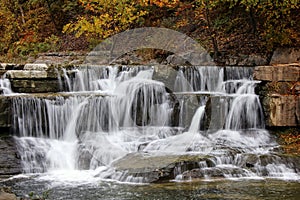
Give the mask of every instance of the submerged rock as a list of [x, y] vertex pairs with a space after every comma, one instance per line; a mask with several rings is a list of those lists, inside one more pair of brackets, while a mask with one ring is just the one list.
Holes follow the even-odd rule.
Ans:
[[241, 168], [234, 168], [236, 167], [229, 168], [225, 168], [213, 167], [211, 168], [200, 168], [187, 171], [182, 174], [182, 179], [185, 180], [195, 179], [204, 178], [220, 178], [233, 177], [237, 177], [241, 176], [244, 172], [245, 171]]

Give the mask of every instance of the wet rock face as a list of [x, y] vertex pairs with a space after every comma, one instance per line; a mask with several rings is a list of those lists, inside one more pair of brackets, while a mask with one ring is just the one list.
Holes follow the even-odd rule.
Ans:
[[134, 177], [136, 178], [141, 177], [143, 182], [151, 183], [167, 181], [175, 179], [176, 175], [183, 173], [185, 171], [194, 169], [199, 167], [199, 162], [204, 162], [208, 165], [213, 165], [212, 161], [209, 158], [209, 156], [193, 155], [167, 155], [155, 156], [145, 153], [132, 153], [114, 162], [112, 165], [116, 170], [118, 172], [122, 173], [122, 181], [128, 180], [128, 177]]
[[11, 137], [5, 137], [0, 139], [0, 176], [3, 175], [14, 175], [22, 173], [21, 164], [20, 156], [18, 152], [13, 138]]
[[0, 129], [1, 135], [6, 134], [10, 131], [7, 130], [10, 128], [11, 124], [11, 100], [9, 98], [2, 96], [0, 96]]

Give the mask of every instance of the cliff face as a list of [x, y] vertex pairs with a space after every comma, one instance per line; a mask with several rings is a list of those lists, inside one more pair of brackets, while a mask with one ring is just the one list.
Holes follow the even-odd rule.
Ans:
[[[255, 68], [254, 79], [262, 81], [257, 89], [257, 93], [260, 95], [261, 101], [263, 106], [266, 119], [266, 123], [268, 127], [289, 126], [300, 126], [300, 63], [286, 64], [277, 64], [281, 60], [277, 58], [273, 60], [274, 65], [268, 66], [259, 66]], [[282, 62], [287, 62], [287, 59], [282, 59]], [[283, 54], [279, 57], [283, 58]], [[295, 56], [291, 57], [295, 59]]]

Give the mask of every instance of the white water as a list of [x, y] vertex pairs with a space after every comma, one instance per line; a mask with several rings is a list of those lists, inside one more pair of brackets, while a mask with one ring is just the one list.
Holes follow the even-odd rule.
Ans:
[[[82, 172], [105, 178], [109, 173], [111, 177], [119, 177], [109, 165], [129, 153], [138, 152], [146, 152], [153, 155], [170, 155], [195, 154], [212, 156], [215, 167], [202, 167], [207, 178], [211, 172], [221, 170], [224, 177], [230, 178], [253, 177], [277, 177], [287, 179], [291, 176], [300, 179], [297, 173], [278, 158], [271, 156], [271, 162], [267, 165], [261, 165], [261, 157], [272, 154], [277, 145], [264, 128], [262, 109], [258, 97], [254, 92], [256, 82], [249, 79], [251, 73], [243, 68], [196, 67], [192, 68], [181, 68], [175, 81], [175, 90], [182, 93], [177, 96], [180, 110], [178, 127], [171, 127], [174, 114], [174, 103], [166, 92], [164, 83], [152, 80], [153, 71], [152, 67], [114, 67], [110, 66], [100, 68], [90, 67], [73, 71], [75, 78], [70, 76], [64, 71], [65, 83], [61, 87], [75, 95], [67, 98], [57, 96], [50, 100], [27, 97], [14, 98], [13, 107], [15, 115], [14, 122], [16, 137], [22, 153], [23, 168], [25, 172], [47, 172], [48, 179], [58, 178], [67, 179], [63, 171], [68, 170], [87, 170]], [[212, 108], [210, 127], [206, 130], [200, 130], [206, 117], [205, 112], [209, 98], [212, 102]], [[251, 170], [244, 166], [248, 158], [255, 155]], [[127, 181], [140, 181], [143, 177], [131, 177]], [[212, 126], [217, 122], [220, 126]], [[185, 120], [190, 116], [190, 120]]]
[[200, 123], [203, 118], [205, 111], [205, 106], [200, 106], [197, 110], [194, 115], [190, 126], [188, 132], [196, 133], [198, 132], [200, 127]]
[[9, 79], [6, 78], [4, 74], [0, 79], [0, 90], [3, 95], [10, 95], [14, 92], [12, 92], [11, 85]]

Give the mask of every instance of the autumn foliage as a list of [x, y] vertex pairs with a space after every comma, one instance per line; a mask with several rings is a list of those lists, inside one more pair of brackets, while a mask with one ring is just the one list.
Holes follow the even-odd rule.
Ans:
[[300, 5], [299, 0], [276, 0], [272, 1], [264, 0], [189, 0], [185, 1], [177, 0], [60, 0], [9, 0], [0, 2], [0, 55], [5, 57], [26, 56], [46, 51], [66, 50], [66, 45], [62, 45], [66, 38], [74, 40], [81, 38], [90, 43], [96, 43], [119, 32], [137, 27], [156, 26], [169, 28], [183, 32], [200, 41], [200, 43], [213, 52], [230, 51], [235, 48], [237, 52], [248, 51], [270, 51], [279, 46], [300, 45]]
[[295, 132], [293, 133], [289, 133], [280, 135], [280, 139], [282, 144], [282, 148], [284, 149], [285, 153], [292, 154], [300, 155], [300, 134], [299, 132]]

